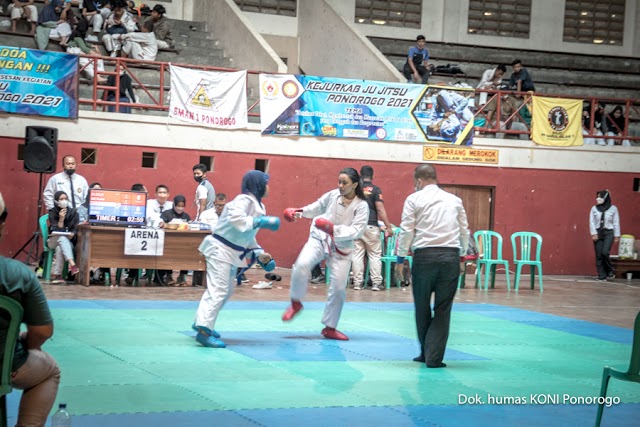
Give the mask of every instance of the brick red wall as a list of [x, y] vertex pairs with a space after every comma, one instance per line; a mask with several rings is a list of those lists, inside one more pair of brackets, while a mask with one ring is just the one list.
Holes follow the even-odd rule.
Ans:
[[[78, 171], [90, 183], [98, 180], [105, 188], [128, 188], [135, 182], [143, 183], [152, 194], [159, 183], [169, 185], [171, 195], [184, 194], [188, 201], [187, 211], [192, 215], [196, 209], [191, 204], [195, 190], [191, 169], [199, 160], [199, 156], [215, 156], [214, 172], [209, 175], [216, 190], [233, 197], [239, 192], [241, 177], [246, 171], [254, 168], [256, 158], [269, 159], [271, 196], [264, 200], [269, 214], [280, 215], [283, 209], [290, 206], [298, 207], [312, 202], [324, 192], [337, 187], [337, 173], [344, 167], [359, 168], [366, 163], [374, 167], [375, 183], [383, 189], [386, 208], [392, 223], [399, 224], [404, 198], [413, 191], [412, 173], [415, 163], [370, 162], [358, 160], [326, 159], [245, 153], [215, 152], [197, 150], [150, 148], [84, 143], [59, 142], [59, 161], [65, 153], [75, 155], [79, 160], [81, 148], [97, 148], [97, 165], [78, 165]], [[588, 214], [597, 190], [608, 188], [621, 213], [623, 232], [640, 237], [640, 193], [633, 193], [633, 173], [564, 171], [535, 169], [497, 168], [451, 165], [437, 165], [440, 182], [449, 184], [495, 186], [494, 229], [502, 234], [506, 241], [505, 256], [509, 259], [513, 258], [508, 236], [514, 231], [536, 231], [544, 237], [543, 264], [545, 274], [595, 274], [593, 249], [588, 230]], [[23, 163], [17, 159], [19, 139], [0, 137], [0, 189], [10, 209], [7, 234], [0, 244], [0, 255], [12, 256], [36, 228], [38, 174], [23, 172]], [[309, 220], [302, 220], [294, 224], [284, 223], [279, 232], [261, 231], [257, 240], [276, 257], [278, 265], [290, 267], [308, 236]], [[141, 168], [142, 151], [157, 152], [157, 169]], [[52, 175], [45, 175], [45, 181]]]

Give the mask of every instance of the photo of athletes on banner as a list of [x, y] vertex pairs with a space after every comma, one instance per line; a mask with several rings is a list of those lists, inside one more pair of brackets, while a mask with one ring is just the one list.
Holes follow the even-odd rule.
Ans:
[[473, 139], [474, 116], [471, 110], [474, 100], [474, 93], [473, 89], [433, 86], [427, 86], [423, 96], [413, 109], [412, 114], [417, 121], [428, 142], [444, 142], [459, 145], [472, 145]]
[[285, 74], [260, 74], [261, 131], [264, 135], [352, 138], [395, 141], [430, 142], [471, 145], [473, 134], [473, 116], [469, 108], [474, 92], [466, 89], [409, 84]]

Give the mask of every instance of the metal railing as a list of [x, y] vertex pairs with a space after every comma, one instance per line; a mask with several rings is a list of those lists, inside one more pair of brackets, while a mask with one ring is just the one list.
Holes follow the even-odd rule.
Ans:
[[[129, 107], [146, 110], [169, 111], [168, 96], [170, 89], [167, 85], [170, 65], [178, 66], [195, 70], [235, 72], [239, 70], [229, 68], [153, 61], [148, 61], [117, 57], [102, 57], [82, 54], [81, 57], [88, 59], [87, 63], [80, 67], [80, 73], [92, 66], [94, 71], [93, 79], [88, 81], [92, 88], [92, 98], [79, 98], [79, 105], [89, 105], [93, 111], [106, 110], [108, 106], [113, 106], [116, 112], [122, 107]], [[122, 72], [126, 72], [132, 79], [134, 88], [144, 94], [149, 99], [142, 102], [120, 102], [120, 96], [115, 96], [115, 100], [111, 101], [107, 100], [107, 93], [120, 94], [120, 77]], [[257, 81], [258, 75], [262, 72], [247, 70], [247, 90], [251, 93], [257, 93], [257, 83], [252, 87], [252, 80]], [[141, 73], [147, 70], [153, 70], [157, 72], [157, 80], [153, 83], [144, 83]], [[248, 106], [248, 116], [259, 117], [259, 113], [255, 111], [259, 103], [259, 98]], [[115, 76], [114, 86], [108, 86], [100, 81], [100, 76]], [[111, 71], [98, 71], [98, 61], [102, 61], [106, 67], [114, 69]]]
[[[169, 111], [168, 94], [170, 88], [166, 86], [170, 64], [195, 70], [232, 72], [238, 70], [230, 68], [118, 58], [80, 55], [90, 61], [79, 69], [82, 73], [88, 66], [98, 70], [97, 61], [102, 60], [112, 71], [95, 72], [92, 80], [88, 81], [92, 88], [92, 98], [79, 98], [79, 104], [90, 106], [92, 110], [105, 110], [111, 106], [118, 112], [121, 106], [147, 110]], [[480, 134], [495, 134], [530, 135], [531, 131], [532, 93], [495, 90], [476, 90], [476, 106], [479, 94], [487, 93], [486, 102], [475, 108], [474, 113], [476, 124], [475, 130]], [[612, 140], [619, 145], [623, 140], [640, 141], [640, 135], [630, 135], [630, 124], [637, 123], [640, 127], [640, 99], [630, 99], [586, 97], [571, 95], [539, 94], [548, 97], [582, 100], [589, 108], [589, 126], [583, 126], [584, 137], [604, 141]], [[621, 129], [610, 120], [616, 128], [616, 135], [605, 135], [599, 132], [595, 118], [595, 114], [598, 103], [622, 106], [625, 120], [624, 129]], [[140, 102], [122, 102], [117, 95], [113, 101], [107, 100], [107, 92], [120, 93], [120, 74], [124, 71], [133, 79], [133, 86], [148, 98]], [[259, 94], [258, 79], [259, 71], [247, 71], [247, 84], [248, 98], [252, 99], [252, 94]], [[154, 83], [144, 83], [140, 71], [155, 70], [157, 79]], [[248, 105], [248, 116], [258, 117], [259, 95]], [[114, 85], [110, 86], [100, 82], [99, 76], [115, 76]], [[610, 111], [604, 115], [611, 120]]]
[[[617, 145], [625, 140], [634, 141], [640, 141], [640, 135], [630, 135], [630, 124], [637, 123], [640, 127], [640, 99], [603, 98], [599, 97], [581, 97], [573, 95], [537, 94], [545, 97], [582, 100], [585, 106], [589, 106], [588, 111], [588, 126], [582, 125], [584, 137], [599, 140], [613, 140]], [[481, 123], [484, 118], [484, 124], [475, 126], [475, 130], [482, 133], [531, 134], [532, 102], [533, 93], [495, 90], [484, 90], [476, 89], [476, 95], [487, 93], [487, 101], [475, 109], [474, 116], [477, 123]], [[624, 126], [621, 130], [612, 119], [610, 107], [608, 112], [604, 112], [602, 120], [608, 120], [614, 127], [611, 131], [617, 135], [606, 135], [600, 132], [594, 116], [599, 103], [623, 107]], [[518, 129], [511, 129], [515, 122], [521, 123]], [[500, 111], [500, 120], [496, 119]]]

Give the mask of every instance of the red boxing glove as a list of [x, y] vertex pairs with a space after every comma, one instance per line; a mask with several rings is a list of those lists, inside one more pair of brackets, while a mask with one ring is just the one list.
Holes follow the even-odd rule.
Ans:
[[294, 215], [298, 212], [302, 212], [302, 209], [294, 208], [286, 208], [283, 213], [283, 217], [286, 221], [290, 222], [294, 222], [298, 219]]
[[334, 228], [334, 224], [328, 220], [324, 218], [317, 218], [315, 222], [315, 226], [320, 230], [332, 236], [333, 236]]

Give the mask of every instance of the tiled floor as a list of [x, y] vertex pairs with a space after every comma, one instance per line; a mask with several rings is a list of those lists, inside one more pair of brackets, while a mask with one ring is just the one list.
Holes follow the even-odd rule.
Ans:
[[[527, 281], [523, 280], [519, 291], [507, 292], [503, 274], [497, 276], [495, 288], [485, 291], [474, 288], [474, 276], [468, 273], [466, 287], [457, 294], [455, 302], [488, 303], [503, 305], [628, 328], [632, 328], [635, 316], [640, 307], [640, 280], [636, 279], [629, 281], [620, 278], [603, 284], [587, 277], [571, 276], [544, 276], [544, 292], [540, 293], [536, 283], [536, 289], [531, 290]], [[75, 285], [69, 286], [54, 286], [44, 285], [48, 299], [103, 299], [186, 300], [199, 300], [204, 289], [200, 287], [130, 287], [121, 285], [117, 288], [93, 285], [89, 287]], [[289, 286], [290, 270], [277, 268], [276, 273], [282, 277], [281, 281], [273, 283], [273, 289], [252, 289], [252, 285], [264, 279], [264, 271], [250, 268], [246, 275], [251, 281], [236, 288], [232, 300], [243, 301], [283, 301], [283, 308], [289, 299]], [[411, 287], [374, 292], [369, 288], [359, 291], [348, 289], [347, 301], [358, 302], [412, 302]], [[325, 299], [326, 285], [309, 285], [308, 301], [321, 301]]]
[[[570, 401], [598, 395], [603, 365], [628, 366], [633, 321], [640, 306], [640, 280], [602, 283], [586, 278], [545, 276], [544, 293], [524, 285], [518, 292], [508, 291], [500, 275], [493, 290], [474, 289], [472, 276], [467, 277], [468, 286], [457, 294], [446, 357], [447, 369], [433, 370], [409, 360], [417, 354], [411, 288], [395, 288], [378, 292], [350, 289], [339, 327], [352, 338], [346, 342], [327, 341], [319, 334], [326, 285], [311, 285], [304, 312], [292, 323], [282, 324], [280, 315], [288, 303], [289, 270], [278, 269], [283, 280], [273, 283], [273, 289], [254, 289], [250, 286], [264, 278], [262, 270], [249, 270], [250, 282], [239, 286], [215, 325], [229, 346], [225, 349], [206, 349], [195, 343], [190, 325], [203, 288], [72, 286], [45, 286], [56, 324], [56, 335], [44, 346], [59, 362], [63, 374], [57, 401], [69, 404], [75, 427], [192, 426], [416, 426], [559, 426], [592, 425], [597, 406]], [[619, 397], [621, 403], [605, 409], [604, 426], [635, 426], [640, 418], [640, 389], [636, 384], [611, 381], [609, 396]], [[14, 420], [20, 393], [8, 395], [10, 423]], [[489, 398], [526, 398], [521, 403], [489, 401]], [[459, 399], [479, 396], [482, 404], [468, 404]], [[540, 403], [532, 397], [541, 395], [561, 401]]]

